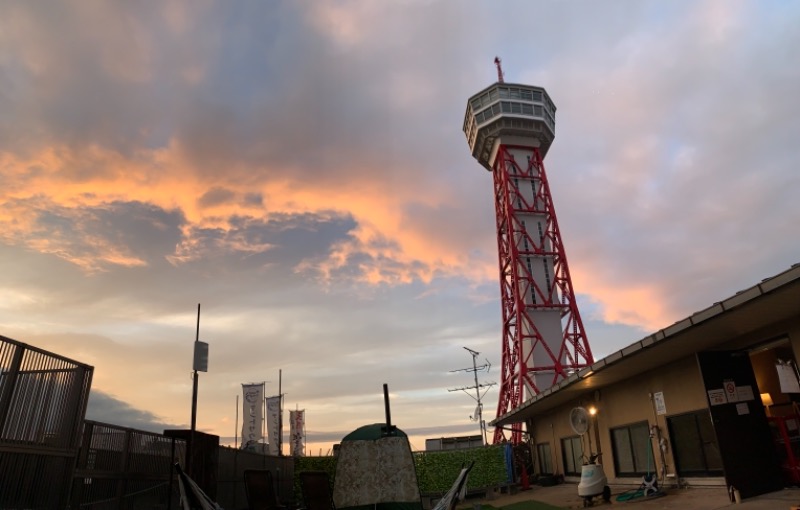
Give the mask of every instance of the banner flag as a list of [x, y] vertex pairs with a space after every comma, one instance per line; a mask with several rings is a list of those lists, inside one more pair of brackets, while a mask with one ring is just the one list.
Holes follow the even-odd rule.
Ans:
[[281, 416], [281, 396], [273, 396], [266, 399], [267, 415], [267, 421], [269, 448], [269, 455], [279, 455], [279, 444], [282, 431]]
[[263, 408], [265, 383], [258, 383], [256, 384], [242, 384], [243, 392], [243, 407], [242, 446], [257, 442], [263, 438]]
[[297, 457], [304, 456], [305, 452], [305, 433], [304, 410], [290, 411], [290, 429], [291, 455]]

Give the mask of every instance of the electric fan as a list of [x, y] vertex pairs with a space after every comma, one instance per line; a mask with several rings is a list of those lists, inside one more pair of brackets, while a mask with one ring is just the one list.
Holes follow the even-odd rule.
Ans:
[[[602, 496], [605, 501], [609, 502], [611, 497], [610, 489], [607, 485], [607, 479], [602, 467], [597, 461], [597, 456], [591, 451], [589, 457], [584, 457], [585, 461], [581, 468], [581, 477], [578, 487], [578, 495], [583, 498], [584, 508], [593, 504], [592, 498], [596, 496]], [[588, 432], [591, 424], [591, 417], [588, 411], [583, 407], [575, 407], [570, 412], [569, 419], [570, 425], [574, 432], [581, 437], [581, 444], [583, 450], [583, 435]]]

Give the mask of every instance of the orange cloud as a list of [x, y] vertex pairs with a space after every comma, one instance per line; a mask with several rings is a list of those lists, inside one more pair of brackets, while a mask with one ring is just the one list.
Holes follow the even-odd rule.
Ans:
[[[474, 282], [489, 282], [497, 278], [496, 255], [490, 252], [485, 260], [472, 260], [433, 229], [427, 230], [409, 222], [404, 210], [409, 200], [433, 207], [442, 201], [457, 200], [442, 189], [421, 195], [418, 189], [362, 179], [356, 183], [343, 182], [338, 186], [298, 183], [285, 176], [241, 184], [236, 171], [220, 176], [197, 176], [174, 144], [162, 149], [138, 152], [130, 158], [94, 145], [79, 153], [64, 147], [51, 148], [25, 160], [5, 153], [0, 164], [14, 184], [0, 192], [1, 209], [0, 218], [6, 242], [23, 242], [31, 249], [58, 256], [91, 272], [106, 266], [132, 267], [145, 265], [146, 261], [131, 254], [126, 247], [94, 236], [89, 232], [75, 232], [93, 249], [77, 253], [70, 252], [69, 239], [57, 238], [26, 240], [26, 233], [36, 229], [36, 216], [42, 208], [61, 207], [77, 220], [77, 209], [99, 207], [113, 201], [137, 201], [154, 205], [167, 210], [180, 210], [188, 222], [183, 228], [184, 238], [167, 258], [176, 264], [196, 259], [200, 249], [195, 236], [198, 229], [231, 230], [229, 217], [240, 216], [268, 221], [271, 215], [336, 212], [351, 215], [358, 224], [348, 238], [337, 242], [325, 259], [317, 260], [299, 259], [296, 271], [315, 271], [325, 280], [337, 278], [337, 272], [358, 261], [357, 271], [347, 276], [371, 285], [393, 285], [408, 284], [416, 280], [427, 282], [438, 276], [458, 276]], [[663, 327], [673, 315], [660, 300], [658, 288], [607, 281], [585, 263], [572, 268], [578, 292], [590, 295], [602, 305], [603, 320], [652, 328]], [[259, 253], [273, 248], [269, 243], [256, 242], [237, 235], [222, 238], [219, 248], [245, 253]], [[623, 151], [621, 168], [636, 168], [640, 159], [649, 157], [650, 149], [632, 147]], [[203, 206], [198, 199], [215, 187], [224, 189], [223, 200]], [[244, 200], [246, 193], [260, 193], [264, 198], [262, 205]], [[643, 177], [636, 172], [628, 176], [637, 181]], [[615, 178], [627, 180], [623, 171]]]
[[657, 285], [647, 284], [632, 285], [627, 283], [611, 281], [604, 277], [603, 272], [590, 264], [579, 264], [570, 268], [576, 292], [589, 295], [601, 306], [601, 316], [596, 318], [611, 324], [620, 324], [633, 325], [652, 331], [665, 327], [675, 320], [675, 311], [667, 308], [662, 297], [664, 292]]

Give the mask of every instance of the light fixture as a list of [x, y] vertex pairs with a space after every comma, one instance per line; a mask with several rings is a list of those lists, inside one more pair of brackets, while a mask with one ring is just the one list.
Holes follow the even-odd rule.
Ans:
[[771, 417], [770, 406], [774, 405], [770, 393], [766, 393], [761, 393], [760, 396], [762, 403], [764, 406], [766, 410], [766, 415]]
[[588, 411], [591, 416], [595, 416], [597, 413], [597, 411], [596, 407], [592, 406], [590, 406], [588, 410]]

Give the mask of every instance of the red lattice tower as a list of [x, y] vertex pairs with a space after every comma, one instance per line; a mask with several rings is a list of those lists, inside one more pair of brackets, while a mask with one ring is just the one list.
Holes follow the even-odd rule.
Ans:
[[[498, 418], [514, 410], [529, 398], [552, 386], [572, 373], [594, 362], [578, 309], [543, 161], [554, 137], [555, 107], [543, 87], [498, 82], [470, 98], [464, 122], [464, 130], [473, 155], [493, 176], [499, 260], [502, 313], [502, 371], [497, 412]], [[500, 427], [495, 429], [494, 443], [509, 440], [515, 444], [522, 441], [522, 426], [518, 423], [513, 425], [508, 439]], [[498, 76], [502, 76], [498, 63]]]

